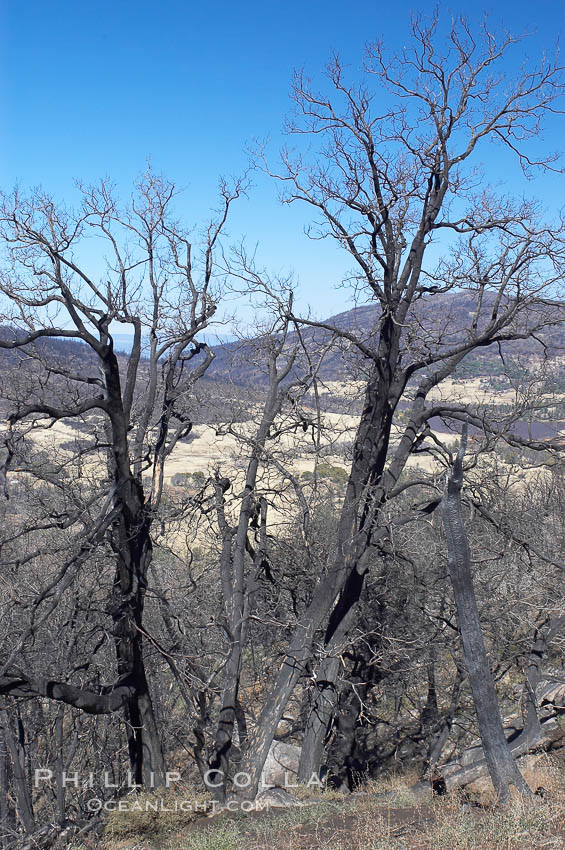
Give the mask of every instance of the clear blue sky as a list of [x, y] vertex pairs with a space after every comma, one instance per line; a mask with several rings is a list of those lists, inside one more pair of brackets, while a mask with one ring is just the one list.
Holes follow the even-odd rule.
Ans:
[[[107, 174], [126, 190], [149, 156], [155, 168], [188, 189], [182, 202], [188, 222], [203, 223], [214, 200], [214, 189], [219, 174], [239, 173], [246, 163], [245, 144], [255, 136], [271, 136], [278, 143], [284, 114], [289, 110], [289, 86], [293, 69], [303, 65], [314, 75], [320, 71], [334, 48], [355, 70], [360, 64], [364, 43], [382, 36], [391, 47], [403, 46], [411, 10], [426, 11], [432, 4], [399, 0], [393, 3], [333, 0], [287, 0], [283, 2], [198, 2], [129, 0], [4, 1], [2, 16], [2, 130], [0, 178], [6, 189], [18, 180], [25, 186], [42, 185], [62, 198], [72, 198], [74, 178], [90, 181]], [[329, 243], [311, 243], [302, 233], [308, 210], [279, 206], [276, 187], [259, 177], [249, 201], [242, 202], [229, 230], [234, 241], [244, 233], [252, 244], [258, 241], [260, 258], [274, 269], [294, 269], [300, 279], [303, 303], [309, 301], [319, 315], [327, 315], [345, 307], [345, 292], [332, 289], [346, 266]], [[544, 47], [552, 51], [565, 15], [564, 0], [503, 0], [485, 7], [495, 23], [501, 20], [514, 32], [537, 28], [526, 49], [534, 54]], [[565, 195], [554, 181], [539, 184], [556, 206]], [[470, 5], [459, 0], [445, 6], [445, 11], [466, 12]], [[565, 133], [547, 140], [551, 148], [560, 146]]]

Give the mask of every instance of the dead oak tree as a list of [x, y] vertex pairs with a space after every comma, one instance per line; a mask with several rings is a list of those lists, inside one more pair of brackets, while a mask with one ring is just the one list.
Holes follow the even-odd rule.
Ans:
[[[192, 428], [190, 402], [193, 386], [203, 375], [214, 357], [207, 345], [196, 337], [207, 327], [216, 310], [219, 293], [213, 257], [231, 205], [244, 189], [243, 183], [221, 184], [221, 206], [195, 248], [188, 231], [174, 218], [175, 186], [148, 169], [136, 186], [129, 204], [120, 207], [109, 182], [81, 189], [81, 207], [69, 211], [40, 190], [25, 198], [18, 190], [1, 198], [0, 229], [4, 255], [0, 286], [3, 295], [0, 348], [16, 353], [12, 371], [3, 374], [2, 396], [12, 402], [4, 435], [6, 495], [19, 475], [39, 476], [33, 455], [33, 438], [65, 423], [78, 423], [87, 435], [68, 464], [71, 473], [67, 481], [43, 475], [52, 495], [46, 518], [21, 531], [19, 539], [33, 542], [21, 553], [13, 550], [5, 569], [21, 574], [49, 557], [41, 542], [42, 533], [67, 535], [60, 545], [58, 561], [48, 567], [34, 593], [20, 600], [18, 631], [7, 635], [0, 656], [0, 694], [13, 697], [42, 696], [97, 715], [123, 710], [132, 776], [136, 783], [163, 783], [165, 763], [144, 660], [143, 615], [152, 551], [152, 526], [162, 500], [165, 459]], [[80, 670], [52, 670], [50, 660], [36, 659], [31, 647], [37, 647], [57, 605], [99, 551], [104, 551], [114, 579], [109, 581], [104, 627], [115, 645], [115, 674], [103, 688], [89, 685], [100, 641]], [[130, 332], [129, 353], [120, 354], [114, 333], [122, 327]], [[60, 348], [60, 341], [81, 343], [69, 351]]]
[[[330, 237], [349, 254], [353, 267], [350, 278], [357, 292], [375, 305], [371, 327], [337, 327], [308, 318], [292, 317], [304, 328], [335, 334], [356, 353], [367, 374], [363, 407], [353, 447], [353, 458], [339, 521], [337, 546], [289, 643], [287, 653], [261, 713], [241, 768], [252, 777], [246, 795], [254, 794], [271, 741], [288, 700], [311, 659], [314, 635], [325, 629], [324, 644], [329, 645], [358, 598], [370, 561], [388, 530], [381, 522], [382, 507], [404, 488], [399, 479], [413, 451], [429, 445], [431, 418], [464, 411], [446, 400], [430, 399], [430, 395], [473, 351], [531, 337], [563, 319], [563, 312], [550, 306], [564, 266], [562, 223], [549, 224], [541, 220], [536, 202], [495, 194], [478, 168], [478, 157], [491, 141], [526, 171], [538, 167], [559, 170], [555, 158], [532, 153], [543, 120], [556, 110], [563, 91], [562, 68], [546, 60], [516, 72], [506, 58], [521, 40], [491, 32], [485, 23], [475, 31], [461, 18], [444, 33], [438, 15], [428, 23], [414, 20], [409, 44], [400, 55], [389, 56], [380, 42], [367, 48], [362, 82], [349, 84], [338, 57], [327, 68], [331, 93], [318, 93], [302, 72], [296, 75], [294, 87], [295, 113], [289, 124], [290, 134], [320, 143], [317, 152], [283, 150], [281, 169], [272, 169], [264, 158], [266, 170], [281, 183], [285, 202], [305, 204], [315, 217], [309, 233], [316, 238]], [[435, 309], [436, 296], [463, 291], [469, 303], [463, 316]], [[405, 407], [401, 438], [393, 440], [393, 420], [401, 402]], [[445, 252], [439, 262], [429, 247], [434, 244]], [[316, 723], [317, 735], [325, 735], [325, 723]], [[309, 744], [319, 754], [319, 740]]]

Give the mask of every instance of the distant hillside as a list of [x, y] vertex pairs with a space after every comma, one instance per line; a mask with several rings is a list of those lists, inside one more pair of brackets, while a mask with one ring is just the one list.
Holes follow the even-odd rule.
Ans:
[[[525, 334], [526, 338], [478, 349], [467, 357], [458, 367], [455, 377], [461, 380], [478, 377], [505, 380], [504, 375], [516, 373], [545, 354], [559, 366], [561, 391], [565, 392], [565, 366], [561, 369], [560, 359], [565, 357], [565, 303], [562, 308], [530, 304], [513, 329]], [[463, 342], [476, 306], [476, 291], [464, 290], [456, 292], [426, 296], [418, 301], [409, 314], [404, 334], [406, 362]], [[199, 387], [209, 385], [212, 395], [232, 395], [251, 387], [261, 388], [267, 382], [265, 339], [259, 337], [255, 339], [214, 345], [215, 358]], [[98, 376], [98, 362], [89, 347], [77, 341], [44, 338], [37, 341], [32, 349], [0, 350], [0, 412], [5, 406], [2, 402], [13, 390], [10, 374], [15, 367], [18, 371], [39, 368], [37, 356], [83, 375]], [[324, 381], [346, 381], [363, 378], [369, 365], [348, 340], [337, 340], [326, 354], [319, 375]], [[343, 312], [324, 320], [325, 324], [353, 333], [364, 342], [371, 346], [378, 331], [380, 312], [379, 304], [367, 304]], [[313, 362], [317, 361], [317, 354], [331, 339], [331, 330], [302, 326], [301, 334]], [[116, 334], [116, 351], [125, 371], [127, 359], [128, 340], [124, 334]], [[491, 316], [494, 294], [484, 296], [479, 323], [479, 330]], [[24, 333], [5, 326], [0, 326], [0, 339], [12, 339]], [[556, 322], [532, 338], [526, 334], [541, 321]], [[293, 331], [288, 338], [288, 349], [293, 349], [298, 335]], [[143, 358], [139, 368], [144, 368]]]
[[[411, 360], [463, 342], [476, 306], [476, 292], [469, 290], [426, 296], [417, 302], [409, 314], [405, 335], [406, 346]], [[457, 377], [462, 379], [481, 376], [498, 377], [517, 367], [518, 363], [541, 357], [545, 353], [551, 358], [565, 356], [565, 324], [556, 324], [547, 327], [534, 338], [522, 339], [478, 349], [466, 358], [457, 369]], [[216, 357], [207, 375], [209, 379], [229, 379], [240, 385], [262, 384], [266, 381], [265, 354], [261, 339], [226, 344], [215, 348]], [[320, 373], [322, 379], [335, 381], [361, 377], [366, 366], [361, 355], [347, 340], [340, 340], [325, 357]], [[323, 320], [325, 324], [354, 333], [363, 341], [369, 344], [373, 341], [379, 324], [380, 306], [375, 303], [354, 308]], [[520, 316], [513, 329], [526, 334], [542, 320], [550, 322], [565, 321], [565, 304], [560, 308], [532, 304]], [[318, 328], [304, 327], [301, 334], [313, 356], [330, 338], [330, 331]], [[492, 310], [495, 295], [489, 294], [484, 297], [480, 313], [479, 330], [489, 320]], [[289, 350], [296, 341], [296, 333], [291, 333], [288, 339]]]

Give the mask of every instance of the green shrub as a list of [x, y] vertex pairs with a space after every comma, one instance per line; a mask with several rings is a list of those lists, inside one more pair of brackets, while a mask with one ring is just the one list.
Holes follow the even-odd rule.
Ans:
[[[336, 466], [325, 462], [320, 462], [317, 467], [317, 475], [318, 479], [326, 479], [337, 485], [346, 485], [348, 478], [348, 472], [340, 466]], [[313, 471], [304, 471], [301, 476], [303, 480], [312, 480], [314, 476]]]

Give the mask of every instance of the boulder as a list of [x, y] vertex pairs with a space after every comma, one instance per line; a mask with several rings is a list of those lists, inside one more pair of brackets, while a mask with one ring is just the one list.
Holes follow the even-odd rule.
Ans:
[[287, 743], [275, 741], [271, 746], [264, 767], [262, 777], [262, 787], [279, 786], [283, 788], [291, 786], [297, 782], [299, 762], [301, 751], [300, 747]]
[[267, 788], [259, 793], [256, 798], [255, 802], [258, 809], [267, 808], [284, 808], [303, 805], [296, 797], [288, 792], [284, 788], [278, 787]]

